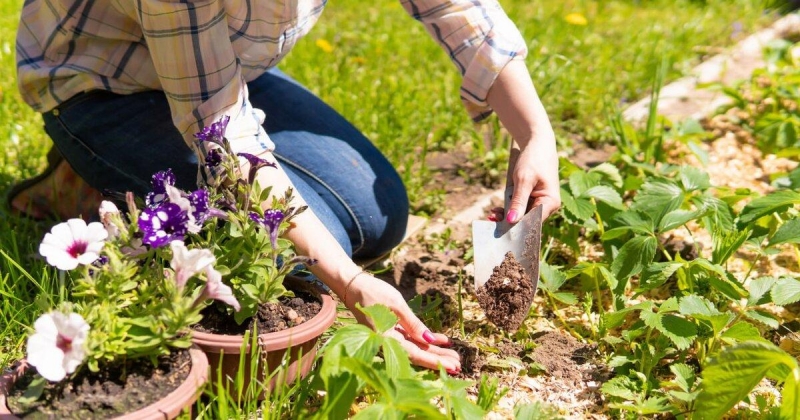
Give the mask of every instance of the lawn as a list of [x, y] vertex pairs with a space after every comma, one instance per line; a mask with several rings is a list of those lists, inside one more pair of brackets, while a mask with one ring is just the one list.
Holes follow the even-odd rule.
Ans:
[[[560, 148], [565, 151], [606, 142], [645, 156], [663, 145], [651, 145], [652, 137], [621, 141], [623, 131], [608, 121], [616, 110], [649, 94], [657, 69], [664, 68], [667, 82], [687, 73], [695, 64], [775, 20], [776, 15], [764, 12], [763, 2], [754, 0], [677, 0], [625, 1], [619, 0], [543, 2], [508, 0], [501, 2], [529, 42], [528, 66], [556, 130]], [[459, 74], [421, 26], [409, 18], [397, 1], [366, 5], [362, 0], [331, 1], [318, 25], [281, 64], [281, 68], [311, 89], [363, 130], [399, 169], [410, 194], [414, 212], [429, 215], [443, 213], [440, 187], [432, 184], [433, 174], [423, 158], [430, 152], [460, 151], [465, 159], [491, 162], [495, 170], [503, 171], [503, 161], [489, 159], [508, 139], [487, 147], [469, 121], [458, 99]], [[684, 285], [702, 277], [697, 268], [684, 267], [672, 254], [655, 266], [628, 256], [649, 252], [651, 241], [658, 235], [690, 221], [706, 218], [708, 214], [693, 213], [691, 218], [666, 221], [647, 232], [625, 230], [615, 215], [623, 210], [650, 211], [652, 206], [627, 202], [635, 190], [650, 181], [652, 199], [660, 200], [656, 176], [700, 182], [701, 186], [686, 192], [672, 210], [680, 210], [709, 189], [696, 172], [646, 168], [650, 161], [637, 162], [618, 157], [617, 178], [637, 173], [641, 181], [616, 185], [608, 173], [582, 176], [583, 170], [567, 166], [563, 173], [566, 193], [575, 196], [576, 203], [567, 203], [549, 235], [571, 235], [573, 240], [563, 240], [564, 253], [572, 255], [586, 250], [584, 240], [592, 240], [609, 257], [588, 261], [566, 258], [554, 262], [551, 252], [543, 294], [548, 300], [550, 319], [557, 315], [561, 325], [586, 341], [597, 343], [633, 310], [622, 301], [629, 280], [647, 274], [654, 290], [666, 283], [654, 270], [686, 271]], [[48, 307], [64, 298], [66, 278], [36, 258], [38, 244], [47, 227], [0, 213], [0, 367], [23, 356], [26, 329]], [[0, 0], [0, 64], [6, 71], [0, 73], [0, 144], [5, 152], [0, 157], [0, 193], [15, 182], [41, 171], [49, 145], [39, 118], [20, 99], [15, 82], [13, 42], [20, 2]], [[640, 410], [656, 406], [649, 389], [636, 389], [634, 378], [616, 381], [610, 396], [620, 407], [630, 401]], [[659, 342], [672, 340], [672, 331], [663, 329], [662, 316], [701, 319], [697, 312], [653, 308], [658, 315], [643, 333]], [[610, 324], [569, 325], [569, 313], [594, 306], [601, 315], [606, 311], [620, 313]], [[559, 290], [567, 277], [597, 283], [597, 294], [587, 293], [573, 302]], [[754, 131], [771, 135], [768, 144], [794, 145], [767, 118], [752, 122]], [[606, 352], [630, 359], [647, 356], [619, 351], [624, 341], [637, 342], [633, 332], [617, 341], [601, 343]], [[586, 185], [615, 189], [617, 195], [582, 196]], [[602, 266], [624, 281], [601, 285]], [[780, 207], [782, 218], [772, 224], [773, 236], [793, 214]], [[738, 296], [739, 290], [722, 279], [722, 298]], [[741, 213], [754, 223], [767, 213]], [[698, 344], [705, 351], [717, 350], [718, 342]], [[581, 198], [595, 206], [587, 218]], [[676, 347], [682, 352], [691, 346], [682, 340]], [[726, 193], [729, 202], [746, 196]], [[634, 371], [646, 374], [655, 371], [638, 367]], [[611, 263], [611, 255], [618, 256], [622, 263]], [[690, 395], [696, 388], [677, 389]], [[471, 337], [486, 331], [479, 328], [472, 331]], [[622, 238], [640, 247], [623, 245]], [[746, 223], [739, 221], [738, 228], [744, 232]], [[564, 260], [576, 266], [563, 267]]]

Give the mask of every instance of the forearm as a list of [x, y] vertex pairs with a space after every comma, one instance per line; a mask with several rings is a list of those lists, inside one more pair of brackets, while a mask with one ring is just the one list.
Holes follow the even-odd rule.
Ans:
[[[326, 227], [310, 208], [291, 219], [294, 226], [288, 230], [286, 237], [294, 244], [298, 254], [317, 260], [317, 263], [309, 267], [310, 271], [328, 286], [343, 300], [347, 282], [362, 269], [353, 262]], [[272, 186], [272, 194], [276, 197], [282, 197], [284, 192], [293, 185], [281, 166], [278, 162], [277, 168], [265, 167], [258, 171], [256, 178], [261, 186]], [[303, 199], [295, 190], [293, 205], [298, 206], [306, 205]], [[264, 153], [260, 157], [275, 163], [274, 157], [269, 153]], [[271, 202], [272, 196], [266, 202]]]
[[546, 143], [555, 147], [555, 138], [548, 115], [539, 97], [523, 60], [513, 60], [506, 65], [500, 73], [489, 91], [487, 101], [494, 110], [501, 122], [521, 148], [525, 148], [531, 140], [540, 143]]

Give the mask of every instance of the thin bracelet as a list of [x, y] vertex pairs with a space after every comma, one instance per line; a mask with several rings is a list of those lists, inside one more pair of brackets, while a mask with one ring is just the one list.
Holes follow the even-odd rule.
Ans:
[[347, 306], [347, 298], [350, 286], [354, 281], [356, 278], [362, 274], [369, 274], [366, 270], [362, 270], [359, 272], [350, 279], [346, 286], [343, 299], [343, 303]]

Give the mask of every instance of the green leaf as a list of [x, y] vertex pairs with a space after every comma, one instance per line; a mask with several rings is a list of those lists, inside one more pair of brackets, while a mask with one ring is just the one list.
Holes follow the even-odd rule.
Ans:
[[703, 220], [707, 230], [711, 231], [716, 230], [729, 231], [734, 230], [734, 212], [730, 205], [726, 202], [706, 192], [702, 195], [692, 197], [692, 201], [697, 209], [702, 211], [705, 216]]
[[752, 280], [749, 284], [749, 289], [750, 297], [749, 295], [747, 306], [753, 306], [765, 304], [771, 301], [770, 291], [777, 280], [775, 277], [767, 276], [761, 277]]
[[636, 236], [624, 244], [617, 255], [610, 268], [612, 273], [620, 280], [626, 280], [632, 276], [638, 274], [648, 264], [652, 262], [656, 252], [657, 246], [657, 239], [651, 236]]
[[721, 338], [729, 344], [734, 344], [735, 342], [750, 341], [754, 341], [769, 342], [762, 337], [760, 331], [754, 326], [747, 322], [741, 321], [734, 324], [721, 334]]
[[732, 231], [728, 231], [721, 229], [711, 229], [713, 243], [712, 258], [712, 262], [716, 264], [724, 264], [734, 252], [738, 250], [749, 237], [752, 231], [748, 229], [741, 231], [734, 230]]
[[568, 182], [571, 193], [576, 197], [582, 196], [584, 192], [596, 185], [598, 183], [590, 177], [586, 172], [582, 171], [576, 171], [569, 175]]
[[664, 284], [679, 268], [683, 267], [684, 263], [682, 262], [661, 262], [657, 263], [652, 263], [646, 266], [640, 277], [638, 291], [646, 291], [654, 289]]
[[702, 373], [703, 381], [701, 385], [701, 392], [695, 403], [696, 408], [695, 415], [698, 419], [719, 419], [736, 404], [747, 396], [752, 389], [762, 380], [769, 370], [776, 366], [785, 365], [793, 369], [797, 369], [797, 361], [791, 356], [774, 345], [760, 342], [747, 341], [727, 348], [709, 361]]
[[575, 305], [578, 301], [577, 297], [573, 293], [569, 292], [555, 292], [550, 295], [555, 299], [565, 304], [570, 305]]
[[612, 188], [604, 185], [599, 185], [590, 188], [583, 193], [581, 197], [590, 197], [603, 202], [616, 209], [624, 209], [622, 198], [618, 192]]
[[634, 311], [639, 310], [647, 312], [647, 311], [652, 312], [654, 305], [651, 301], [646, 301], [612, 312], [606, 312], [603, 316], [607, 328], [612, 329], [622, 325], [628, 314]]
[[[352, 417], [353, 420], [389, 419], [390, 420], [403, 418], [396, 409], [380, 402], [372, 403], [372, 404]], [[346, 416], [340, 418], [346, 418]]]
[[658, 223], [664, 215], [679, 208], [683, 202], [685, 196], [683, 190], [677, 185], [668, 181], [662, 180], [650, 180], [644, 184], [634, 199], [631, 209], [642, 212], [650, 216], [651, 219]]
[[788, 277], [782, 277], [776, 281], [771, 290], [772, 301], [777, 305], [784, 306], [795, 302], [800, 301], [800, 281], [794, 278]]
[[685, 350], [692, 344], [697, 335], [697, 330], [695, 324], [683, 318], [670, 314], [664, 314], [642, 311], [640, 315], [642, 319], [648, 327], [654, 328], [672, 341], [679, 350]]
[[669, 369], [675, 376], [674, 382], [685, 392], [690, 392], [695, 384], [696, 376], [694, 369], [689, 365], [682, 363], [676, 363], [669, 366]]
[[561, 188], [561, 199], [564, 209], [576, 220], [582, 222], [593, 217], [595, 209], [590, 200], [583, 198], [579, 198], [574, 196], [563, 188]]
[[679, 313], [687, 316], [708, 315], [708, 316], [721, 314], [712, 302], [704, 297], [692, 294], [693, 295], [687, 295], [680, 299], [679, 309]]
[[738, 222], [740, 229], [749, 224], [766, 215], [782, 211], [795, 204], [800, 203], [800, 192], [789, 190], [779, 190], [766, 196], [757, 198], [753, 200], [745, 206], [739, 216]]
[[341, 360], [347, 358], [354, 358], [366, 362], [371, 361], [378, 351], [383, 340], [383, 337], [364, 325], [355, 324], [343, 327], [336, 331], [322, 349], [323, 359], [323, 363], [321, 369], [323, 377], [332, 375], [341, 371], [340, 366]]
[[769, 240], [768, 246], [773, 246], [786, 243], [800, 243], [800, 219], [791, 219], [784, 223]]
[[382, 348], [387, 374], [392, 378], [408, 378], [412, 376], [414, 372], [409, 359], [407, 352], [397, 340], [389, 338], [383, 340]]
[[624, 376], [617, 376], [602, 385], [601, 390], [604, 394], [631, 401], [638, 399], [639, 394], [641, 391], [641, 385], [629, 378]]
[[760, 310], [751, 310], [745, 312], [745, 316], [750, 319], [761, 323], [771, 328], [775, 329], [779, 327], [780, 325], [779, 321], [771, 314]]
[[800, 419], [800, 370], [796, 366], [785, 380], [781, 395], [782, 399], [781, 406], [781, 418], [795, 420]]
[[699, 168], [691, 166], [682, 166], [680, 170], [680, 179], [684, 189], [687, 191], [704, 190], [710, 188], [711, 184], [709, 174], [705, 171]]
[[559, 267], [550, 265], [543, 261], [540, 261], [540, 279], [541, 281], [539, 286], [549, 292], [555, 292], [566, 282], [567, 278], [566, 274], [559, 270]]
[[612, 164], [607, 162], [601, 164], [590, 169], [589, 173], [594, 175], [595, 174], [599, 175], [613, 185], [616, 189], [622, 188], [623, 184], [623, 180], [620, 173], [618, 168]]
[[630, 229], [635, 232], [639, 232], [649, 234], [654, 234], [655, 228], [655, 224], [652, 218], [648, 215], [641, 212], [628, 210], [628, 211], [621, 212], [614, 216], [613, 220], [615, 227]]
[[735, 279], [731, 273], [726, 273], [727, 275], [723, 277], [712, 276], [708, 278], [709, 283], [716, 289], [730, 299], [735, 301], [749, 296], [749, 292]]
[[698, 219], [702, 217], [703, 213], [697, 210], [689, 210], [677, 209], [665, 214], [658, 224], [658, 232], [665, 232], [676, 228], [682, 226], [692, 220]]
[[360, 306], [357, 306], [359, 310], [363, 312], [372, 322], [376, 331], [381, 334], [392, 328], [397, 324], [398, 320], [397, 317], [387, 306], [380, 304], [376, 304], [365, 308]]
[[356, 398], [359, 390], [359, 382], [355, 375], [349, 372], [342, 372], [323, 376], [323, 380], [326, 393], [319, 410], [314, 414], [314, 418], [318, 419], [341, 418], [346, 418], [352, 405]]

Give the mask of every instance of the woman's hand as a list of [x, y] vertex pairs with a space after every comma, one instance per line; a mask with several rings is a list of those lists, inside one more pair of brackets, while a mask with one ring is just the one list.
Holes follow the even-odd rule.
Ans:
[[365, 325], [370, 325], [368, 319], [354, 307], [358, 303], [365, 307], [375, 304], [381, 304], [390, 308], [397, 316], [399, 321], [395, 328], [388, 330], [384, 335], [397, 339], [407, 352], [412, 363], [426, 368], [437, 369], [441, 366], [449, 373], [454, 374], [460, 372], [460, 358], [457, 352], [446, 348], [451, 345], [449, 338], [442, 334], [432, 333], [414, 313], [407, 304], [398, 290], [382, 280], [373, 277], [364, 272], [354, 278], [343, 298], [347, 300], [345, 304], [353, 313], [359, 322]]

